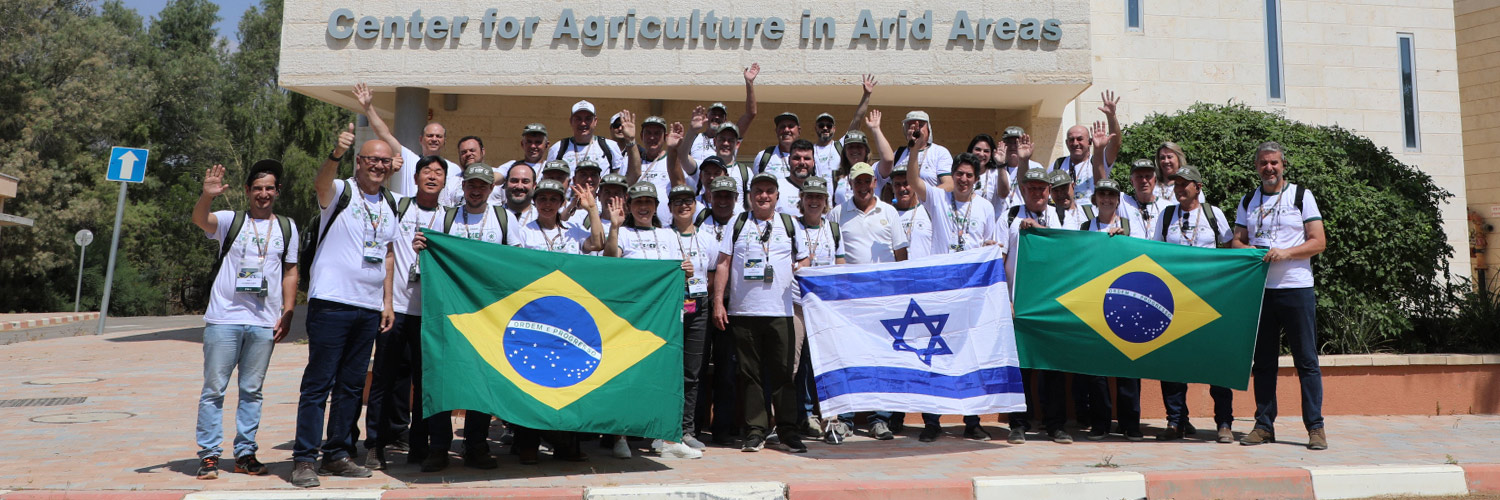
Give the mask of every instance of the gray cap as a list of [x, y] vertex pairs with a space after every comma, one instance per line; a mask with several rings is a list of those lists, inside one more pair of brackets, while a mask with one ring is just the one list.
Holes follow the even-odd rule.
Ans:
[[825, 118], [830, 121], [835, 121], [834, 116], [829, 113], [821, 113], [816, 117], [815, 122], [824, 120]]
[[734, 133], [736, 138], [743, 137], [735, 123], [726, 121], [725, 123], [721, 124], [717, 130], [715, 130], [714, 135], [716, 136], [721, 133], [727, 130]]
[[1009, 126], [1003, 131], [1002, 140], [1013, 138], [1019, 138], [1025, 135], [1024, 128], [1017, 126]]
[[906, 162], [897, 162], [891, 166], [890, 176], [894, 176], [898, 174], [904, 175], [908, 173]]
[[766, 182], [778, 183], [778, 179], [774, 174], [767, 172], [762, 172], [752, 177], [750, 181], [750, 185], [765, 181]]
[[[593, 160], [589, 159], [583, 159], [578, 162], [574, 170], [593, 169], [591, 170], [601, 171], [602, 169], [598, 163]], [[560, 160], [553, 160], [556, 161], [562, 161]]]
[[1156, 168], [1151, 160], [1142, 158], [1143, 159], [1138, 159], [1132, 162], [1132, 166], [1131, 171], [1137, 170], [1146, 169], [1154, 170]]
[[1118, 183], [1111, 179], [1101, 179], [1095, 183], [1095, 192], [1104, 191], [1113, 191], [1120, 194], [1122, 191]]
[[723, 175], [713, 179], [710, 186], [710, 192], [716, 192], [725, 191], [738, 194], [739, 187], [733, 178], [727, 175]]
[[566, 161], [560, 160], [550, 160], [545, 162], [541, 172], [544, 174], [549, 171], [560, 171], [571, 176], [572, 170], [571, 168]]
[[863, 132], [856, 130], [847, 132], [843, 140], [843, 144], [847, 146], [850, 144], [861, 144], [868, 147], [868, 142], [867, 137]]
[[1191, 165], [1182, 165], [1177, 171], [1177, 172], [1169, 176], [1170, 181], [1180, 178], [1201, 184], [1203, 183], [1203, 178], [1197, 168]]
[[1050, 185], [1051, 183], [1048, 175], [1039, 168], [1029, 168], [1020, 180], [1020, 183], [1033, 182], [1041, 182]]
[[601, 179], [600, 186], [612, 185], [621, 187], [622, 188], [628, 188], [625, 176], [618, 174], [606, 174]]
[[681, 197], [691, 198], [696, 197], [696, 192], [694, 188], [684, 184], [678, 184], [672, 186], [669, 190], [669, 199], [673, 199]]
[[811, 176], [805, 180], [802, 186], [799, 193], [806, 194], [810, 193], [828, 195], [827, 182], [823, 177], [817, 176]]
[[534, 134], [540, 134], [544, 136], [548, 135], [545, 125], [540, 123], [530, 123], [525, 126], [523, 130], [523, 135]]
[[628, 188], [628, 199], [633, 200], [643, 197], [649, 197], [654, 199], [658, 199], [656, 187], [652, 182], [646, 181], [641, 181]]
[[709, 110], [713, 110], [716, 109], [727, 112], [727, 108], [724, 103], [720, 102], [715, 102], [708, 107]]
[[903, 126], [912, 121], [916, 121], [918, 120], [927, 122], [931, 121], [927, 112], [919, 110], [908, 112], [903, 121]]
[[536, 183], [534, 194], [538, 195], [545, 191], [555, 192], [561, 196], [566, 196], [566, 188], [562, 182], [552, 179], [543, 179]]
[[662, 117], [658, 116], [650, 116], [645, 119], [642, 124], [642, 127], [649, 125], [655, 125], [660, 126], [664, 129], [668, 128], [667, 127], [667, 123]]
[[789, 118], [794, 122], [800, 125], [800, 120], [797, 114], [787, 111], [783, 112], [775, 117], [772, 122], [774, 124], [778, 123], [785, 118]]
[[475, 162], [465, 167], [462, 179], [464, 181], [475, 179], [482, 179], [492, 183], [494, 182], [494, 172], [492, 167], [482, 162]]
[[1071, 174], [1066, 170], [1062, 169], [1057, 169], [1048, 174], [1048, 178], [1052, 186], [1056, 187], [1073, 184], [1075, 181]]

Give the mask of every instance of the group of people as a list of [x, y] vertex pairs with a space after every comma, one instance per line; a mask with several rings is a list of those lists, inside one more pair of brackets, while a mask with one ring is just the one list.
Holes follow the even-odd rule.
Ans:
[[[1104, 93], [1101, 121], [1066, 130], [1066, 155], [1046, 165], [1034, 161], [1031, 137], [1019, 126], [1006, 127], [999, 138], [979, 133], [956, 155], [936, 142], [928, 113], [908, 111], [895, 144], [882, 132], [882, 112], [867, 109], [877, 81], [866, 75], [857, 111], [841, 137], [833, 114], [816, 116], [813, 137], [803, 137], [799, 115], [785, 112], [772, 118], [775, 141], [746, 163], [735, 161], [758, 113], [754, 88], [759, 66], [745, 68], [746, 109], [734, 122], [722, 102], [694, 109], [686, 124], [620, 110], [608, 121], [609, 137], [598, 134], [595, 105], [580, 100], [569, 110], [569, 137], [553, 140], [544, 124], [527, 124], [520, 133], [521, 158], [491, 167], [481, 138], [460, 138], [457, 163], [441, 157], [448, 133], [439, 122], [426, 125], [416, 152], [401, 143], [373, 109], [371, 91], [360, 83], [353, 90], [377, 138], [358, 145], [353, 177], [339, 179], [340, 161], [356, 144], [350, 123], [313, 180], [321, 215], [300, 242], [297, 225], [272, 211], [284, 178], [279, 162], [257, 161], [245, 179], [249, 210], [209, 212], [214, 198], [228, 190], [222, 166], [209, 168], [192, 220], [220, 244], [220, 260], [205, 321], [205, 375], [197, 429], [201, 479], [218, 477], [222, 405], [230, 373], [238, 366], [240, 396], [234, 452], [236, 473], [266, 474], [255, 455], [262, 382], [272, 348], [290, 329], [298, 281], [307, 275], [309, 357], [300, 388], [292, 483], [317, 487], [319, 475], [364, 477], [385, 466], [387, 449], [401, 449], [426, 472], [447, 468], [454, 434], [448, 413], [422, 418], [420, 252], [427, 247], [420, 228], [496, 244], [563, 253], [680, 261], [683, 271], [683, 415], [681, 439], [651, 443], [661, 456], [697, 458], [710, 442], [752, 453], [770, 444], [795, 453], [807, 451], [804, 437], [836, 444], [853, 435], [857, 415], [819, 415], [794, 272], [803, 267], [899, 261], [1000, 245], [1012, 276], [1019, 234], [1028, 227], [1084, 230], [1200, 247], [1264, 248], [1270, 266], [1253, 363], [1255, 426], [1238, 441], [1248, 446], [1275, 441], [1277, 356], [1285, 332], [1301, 382], [1302, 414], [1311, 449], [1325, 449], [1310, 259], [1325, 247], [1321, 217], [1311, 191], [1286, 181], [1286, 152], [1275, 142], [1262, 143], [1251, 160], [1262, 184], [1238, 201], [1233, 220], [1203, 198], [1203, 177], [1174, 142], [1163, 143], [1154, 157], [1130, 162], [1129, 189], [1110, 179], [1120, 150], [1119, 97]], [[1140, 441], [1140, 380], [1102, 377], [1022, 369], [1029, 411], [1007, 414], [1009, 443], [1021, 444], [1032, 431], [1060, 444], [1074, 441], [1064, 427], [1070, 378], [1077, 420], [1091, 441], [1116, 433]], [[508, 422], [502, 437], [522, 464], [537, 464], [543, 440], [560, 460], [587, 460], [580, 434], [528, 429]], [[485, 469], [499, 466], [489, 447], [492, 416], [465, 410], [462, 452], [463, 465]], [[1168, 423], [1155, 439], [1174, 440], [1197, 435], [1187, 413], [1186, 384], [1161, 382]], [[904, 414], [876, 411], [862, 417], [872, 438], [886, 441], [903, 430]], [[1217, 442], [1233, 442], [1230, 389], [1213, 386]], [[941, 437], [940, 415], [924, 414], [918, 440], [929, 443]], [[624, 436], [602, 436], [599, 441], [615, 456], [629, 459], [633, 450]], [[963, 416], [965, 439], [991, 440], [978, 415]], [[355, 462], [362, 406], [366, 418], [363, 462]], [[373, 348], [374, 360], [368, 398], [361, 397]]]

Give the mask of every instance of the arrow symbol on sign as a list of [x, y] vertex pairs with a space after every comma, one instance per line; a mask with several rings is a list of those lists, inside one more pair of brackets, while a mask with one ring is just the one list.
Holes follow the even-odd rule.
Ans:
[[121, 172], [120, 177], [123, 179], [133, 179], [133, 166], [139, 160], [133, 153], [133, 151], [127, 151], [119, 158], [121, 165]]

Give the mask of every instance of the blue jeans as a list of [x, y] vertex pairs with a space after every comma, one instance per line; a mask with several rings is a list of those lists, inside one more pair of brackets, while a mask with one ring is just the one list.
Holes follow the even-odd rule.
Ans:
[[1300, 383], [1302, 418], [1306, 430], [1320, 429], [1324, 426], [1321, 410], [1323, 392], [1315, 328], [1315, 293], [1311, 287], [1294, 289], [1267, 289], [1264, 296], [1251, 370], [1256, 404], [1255, 428], [1274, 432], [1274, 421], [1277, 415], [1276, 387], [1281, 333], [1285, 332]]
[[223, 439], [222, 422], [225, 393], [231, 373], [239, 367], [238, 383], [239, 393], [236, 415], [237, 432], [234, 442], [234, 457], [256, 454], [257, 449], [256, 436], [260, 424], [263, 382], [274, 345], [272, 328], [248, 325], [231, 325], [209, 324], [204, 329], [203, 345], [204, 359], [204, 382], [198, 406], [196, 439], [200, 449], [198, 457], [221, 456]]
[[[363, 389], [365, 385], [373, 344], [380, 325], [380, 312], [319, 299], [311, 299], [308, 308], [307, 328], [309, 339], [309, 358], [301, 382], [296, 434], [293, 455], [294, 461], [315, 461], [321, 452], [325, 460], [335, 460], [352, 456], [356, 452], [354, 430], [360, 415]], [[327, 408], [327, 438], [321, 440], [326, 404]]]

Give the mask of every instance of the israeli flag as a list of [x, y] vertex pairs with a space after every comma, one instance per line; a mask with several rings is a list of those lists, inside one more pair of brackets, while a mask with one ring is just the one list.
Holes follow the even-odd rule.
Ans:
[[1000, 246], [988, 246], [977, 249], [902, 262], [805, 268], [796, 272], [803, 296], [803, 311], [820, 406], [824, 415], [863, 411], [898, 411], [958, 415], [973, 415], [1026, 410], [1013, 331], [1011, 305]]

